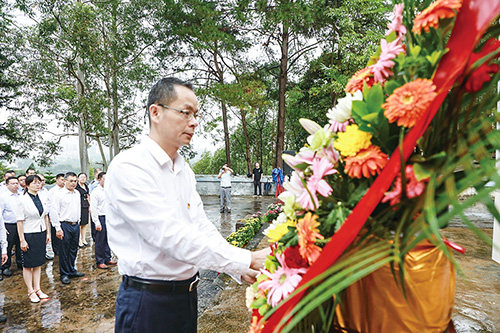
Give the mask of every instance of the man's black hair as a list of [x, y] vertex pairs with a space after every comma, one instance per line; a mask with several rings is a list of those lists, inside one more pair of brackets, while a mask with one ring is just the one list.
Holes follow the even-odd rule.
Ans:
[[73, 177], [71, 176], [77, 177], [76, 173], [69, 171], [71, 172], [67, 172], [64, 176], [65, 180], [66, 179], [69, 177]]
[[104, 172], [100, 172], [97, 177], [98, 181], [99, 180], [103, 179], [101, 178], [107, 173], [103, 171]]
[[36, 172], [35, 169], [30, 167], [31, 168], [26, 169], [25, 175], [26, 174], [27, 175], [29, 170], [34, 170], [32, 171]]
[[58, 173], [55, 178], [58, 179], [62, 177], [63, 177], [64, 179], [65, 175], [64, 173]]
[[9, 173], [14, 173], [14, 176], [16, 174], [14, 170], [7, 170], [4, 174], [4, 176]]
[[168, 105], [176, 99], [177, 95], [175, 91], [175, 85], [187, 87], [188, 89], [193, 90], [192, 84], [186, 81], [173, 77], [167, 77], [159, 80], [151, 89], [149, 93], [147, 104], [146, 113], [147, 111], [149, 122], [150, 120], [149, 109], [152, 104], [160, 103], [166, 105]]
[[8, 177], [5, 181], [6, 185], [10, 183], [10, 180], [16, 179], [16, 180], [19, 178], [12, 176], [10, 177]]

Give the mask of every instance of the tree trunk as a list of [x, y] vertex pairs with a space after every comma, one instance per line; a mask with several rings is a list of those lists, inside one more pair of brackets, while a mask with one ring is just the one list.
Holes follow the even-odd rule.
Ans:
[[[85, 113], [84, 111], [83, 114], [80, 115], [78, 127], [79, 145], [80, 168], [81, 172], [83, 172], [88, 175], [89, 173], [90, 166], [88, 154], [88, 147], [87, 136], [84, 117]], [[81, 69], [81, 60], [79, 57], [77, 60], [78, 64], [77, 75], [77, 80], [76, 84], [77, 92], [79, 98], [84, 98], [84, 75]]]
[[107, 161], [102, 144], [100, 138], [101, 137], [96, 137], [96, 140], [98, 144], [99, 149], [103, 163], [103, 171], [106, 171], [108, 167]]
[[240, 108], [240, 110], [242, 125], [243, 132], [245, 139], [245, 147], [246, 151], [245, 158], [247, 162], [247, 166], [248, 172], [246, 173], [250, 173], [253, 170], [250, 155], [250, 146], [248, 133], [246, 121], [246, 116], [245, 112], [243, 108]]
[[[227, 109], [225, 101], [221, 101], [221, 108], [223, 121], [224, 135], [225, 147], [226, 163], [231, 167], [230, 148], [229, 131], [227, 117]], [[216, 71], [217, 80], [222, 86], [224, 83], [224, 74], [220, 66], [218, 59], [218, 49], [217, 42], [215, 41], [213, 57], [214, 55], [214, 64]]]
[[229, 132], [227, 118], [227, 108], [225, 102], [221, 101], [221, 107], [223, 119], [224, 135], [225, 146], [226, 162], [229, 166], [231, 166], [230, 153], [230, 149]]
[[112, 159], [115, 156], [120, 152], [119, 137], [120, 139], [119, 132], [119, 123], [118, 100], [118, 88], [117, 75], [115, 71], [113, 71], [112, 82], [112, 127], [113, 149], [113, 154], [110, 158]]
[[278, 111], [277, 128], [276, 151], [275, 163], [274, 168], [278, 167], [283, 168], [282, 154], [284, 149], [285, 122], [286, 110], [285, 98], [287, 81], [288, 63], [289, 35], [289, 30], [287, 25], [283, 24], [281, 48], [280, 74], [279, 79], [279, 100]]

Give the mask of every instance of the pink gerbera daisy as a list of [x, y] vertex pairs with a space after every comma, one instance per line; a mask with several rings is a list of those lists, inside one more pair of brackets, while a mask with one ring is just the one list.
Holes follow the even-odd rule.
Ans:
[[265, 269], [260, 270], [262, 274], [266, 275], [270, 279], [260, 282], [258, 288], [263, 291], [268, 291], [267, 298], [267, 303], [274, 307], [291, 293], [293, 292], [302, 279], [302, 274], [307, 272], [307, 268], [289, 268], [287, 265], [283, 254], [276, 254], [276, 257], [281, 266], [278, 267], [274, 273], [272, 273]]

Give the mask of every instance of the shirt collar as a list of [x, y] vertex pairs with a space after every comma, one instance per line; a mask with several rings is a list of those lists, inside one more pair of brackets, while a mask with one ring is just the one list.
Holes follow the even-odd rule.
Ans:
[[163, 165], [167, 164], [170, 170], [172, 170], [172, 165], [175, 173], [179, 172], [183, 167], [185, 165], [185, 161], [183, 157], [177, 153], [176, 153], [174, 162], [167, 153], [153, 140], [149, 137], [146, 137], [142, 142], [151, 153], [152, 155], [159, 164], [163, 166]]

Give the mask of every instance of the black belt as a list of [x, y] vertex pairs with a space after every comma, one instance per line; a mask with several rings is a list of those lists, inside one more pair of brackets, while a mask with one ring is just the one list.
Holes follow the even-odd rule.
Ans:
[[73, 225], [73, 226], [78, 224], [78, 222], [63, 221], [60, 222], [65, 223]]
[[222, 187], [223, 189], [232, 188], [230, 186], [228, 187]]
[[191, 278], [187, 280], [177, 281], [170, 281], [152, 280], [139, 278], [131, 276], [123, 275], [123, 282], [128, 286], [137, 290], [150, 291], [150, 292], [165, 293], [190, 292], [196, 289], [200, 281], [198, 272], [196, 275]]

